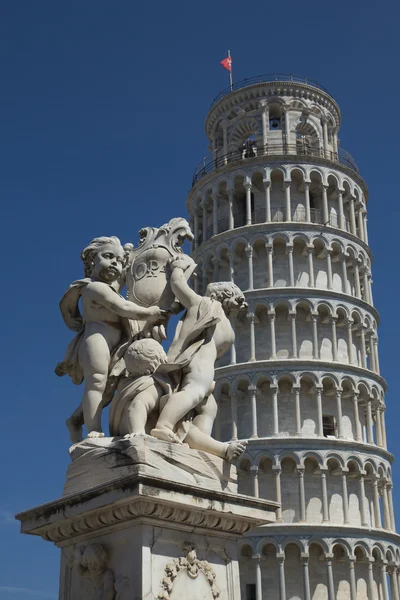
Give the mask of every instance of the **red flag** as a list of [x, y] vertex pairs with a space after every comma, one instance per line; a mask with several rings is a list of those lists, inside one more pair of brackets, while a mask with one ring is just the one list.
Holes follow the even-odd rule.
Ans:
[[223, 67], [231, 73], [232, 71], [232, 58], [229, 56], [226, 58], [219, 62]]

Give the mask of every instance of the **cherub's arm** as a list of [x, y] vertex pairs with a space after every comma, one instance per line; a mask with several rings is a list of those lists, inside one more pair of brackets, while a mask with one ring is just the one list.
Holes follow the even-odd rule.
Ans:
[[170, 282], [172, 290], [179, 302], [187, 309], [194, 306], [198, 305], [202, 299], [202, 297], [193, 291], [188, 284], [184, 272], [193, 262], [188, 256], [184, 255], [182, 257], [178, 257], [171, 261], [170, 266], [172, 270]]
[[107, 284], [100, 282], [92, 282], [87, 287], [84, 294], [94, 302], [108, 309], [122, 317], [133, 319], [158, 320], [165, 315], [165, 311], [163, 311], [158, 307], [148, 307], [150, 308], [141, 307], [131, 301], [120, 298]]

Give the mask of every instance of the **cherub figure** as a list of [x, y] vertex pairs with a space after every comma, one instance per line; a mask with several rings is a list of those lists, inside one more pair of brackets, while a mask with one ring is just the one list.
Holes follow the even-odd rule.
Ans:
[[[161, 345], [155, 340], [149, 338], [136, 341], [131, 344], [125, 354], [124, 359], [126, 366], [126, 372], [119, 382], [116, 394], [111, 404], [110, 413], [110, 429], [111, 435], [119, 436], [123, 435], [127, 439], [148, 433], [157, 420], [162, 404], [168, 400], [171, 389], [168, 379], [168, 373], [164, 373], [164, 365], [166, 368], [167, 357]], [[210, 396], [200, 406], [195, 409], [196, 414], [193, 420], [185, 420], [186, 414], [177, 428], [177, 438], [185, 442], [193, 449], [203, 450], [231, 461], [236, 460], [245, 451], [246, 443], [235, 441], [223, 443], [213, 439], [210, 434], [216, 413], [216, 405], [214, 397]]]
[[179, 442], [179, 438], [174, 432], [176, 425], [191, 411], [213, 398], [212, 394], [214, 387], [214, 364], [234, 343], [234, 332], [228, 317], [239, 311], [247, 309], [243, 293], [233, 282], [221, 282], [208, 284], [205, 297], [200, 296], [189, 287], [183, 272], [194, 262], [190, 257], [183, 255], [172, 260], [170, 264], [172, 271], [170, 281], [172, 289], [178, 301], [187, 309], [178, 326], [174, 339], [168, 352], [168, 366], [173, 371], [180, 365], [180, 383], [176, 387], [177, 391], [171, 394], [161, 412], [155, 428], [151, 431], [151, 435], [160, 439]]
[[98, 543], [94, 543], [86, 546], [78, 547], [76, 551], [75, 562], [81, 576], [89, 579], [93, 587], [94, 593], [93, 600], [114, 600], [115, 596], [115, 582], [113, 570], [107, 568], [108, 557], [105, 549], [103, 545]]
[[[63, 362], [57, 365], [56, 372], [59, 376], [70, 374], [74, 383], [79, 384], [84, 380], [84, 392], [81, 405], [67, 422], [73, 444], [82, 438], [81, 428], [83, 420], [87, 428], [88, 437], [104, 437], [101, 426], [101, 412], [104, 403], [103, 398], [112, 361], [119, 357], [118, 352], [122, 352], [125, 344], [129, 344], [134, 334], [139, 333], [135, 329], [135, 319], [146, 320], [149, 327], [163, 320], [165, 312], [156, 307], [143, 308], [123, 298], [118, 292], [126, 261], [126, 253], [117, 237], [97, 237], [81, 252], [81, 258], [84, 264], [86, 278], [73, 282], [59, 304], [66, 326], [79, 333], [69, 345]], [[80, 297], [82, 301], [82, 316], [78, 305]]]

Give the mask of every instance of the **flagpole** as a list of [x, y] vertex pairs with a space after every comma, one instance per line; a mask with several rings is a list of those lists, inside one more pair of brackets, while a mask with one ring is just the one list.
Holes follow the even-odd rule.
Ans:
[[[230, 86], [230, 90], [231, 92], [233, 88], [232, 85], [233, 87], [232, 76], [232, 66], [231, 67], [231, 68], [229, 72]], [[228, 57], [231, 58], [230, 50], [228, 50]], [[231, 64], [232, 65], [232, 62]]]

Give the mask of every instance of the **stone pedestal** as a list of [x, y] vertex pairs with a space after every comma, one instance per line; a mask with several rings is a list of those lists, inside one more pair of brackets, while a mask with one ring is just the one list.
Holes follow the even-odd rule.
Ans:
[[240, 590], [236, 540], [252, 528], [275, 521], [276, 503], [236, 494], [235, 468], [219, 458], [181, 446], [144, 437], [126, 441], [100, 440], [77, 445], [72, 452], [73, 461], [68, 470], [64, 496], [60, 499], [19, 514], [22, 532], [40, 536], [62, 548], [59, 600], [168, 600], [240, 600]]

